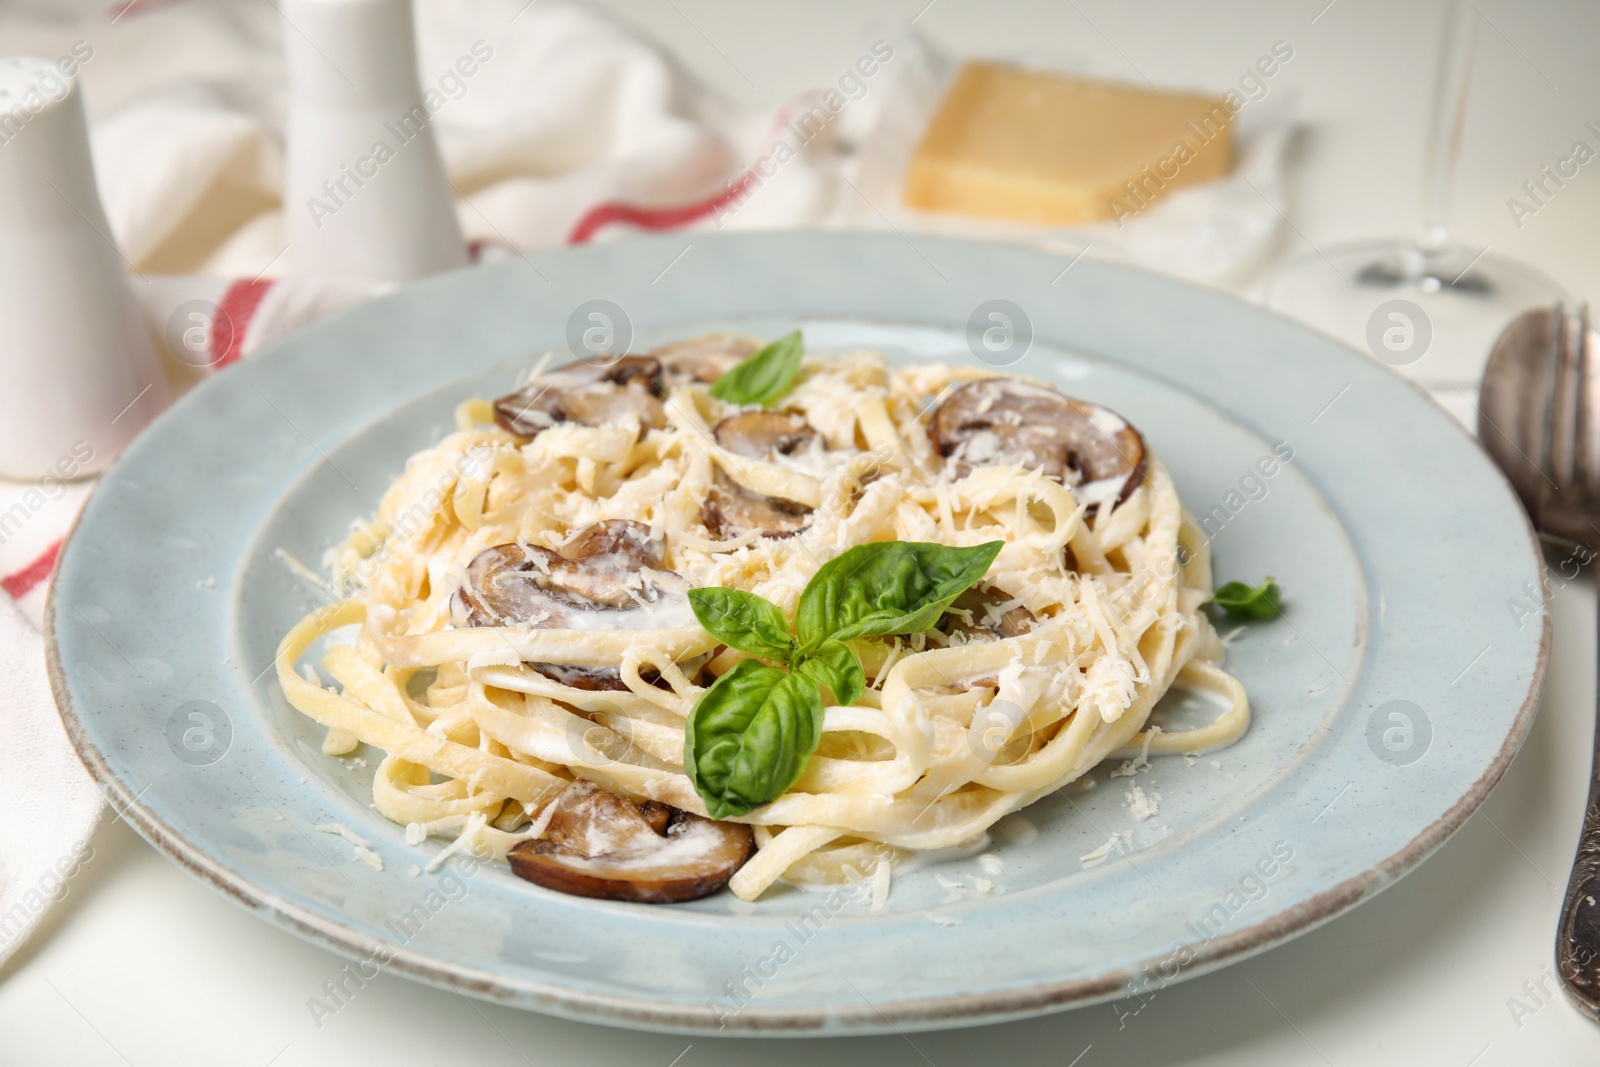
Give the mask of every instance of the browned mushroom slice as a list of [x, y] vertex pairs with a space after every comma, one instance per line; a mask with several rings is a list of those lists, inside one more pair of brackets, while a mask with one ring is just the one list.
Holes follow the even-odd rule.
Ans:
[[659, 569], [664, 559], [665, 541], [644, 524], [632, 520], [612, 519], [591, 524], [572, 536], [561, 549], [561, 554], [569, 560], [582, 561], [600, 558], [625, 557], [639, 567]]
[[614, 519], [595, 523], [579, 531], [561, 549], [557, 578], [567, 595], [580, 597], [596, 605], [613, 609], [636, 607], [643, 582], [640, 577], [644, 570], [662, 570], [666, 541], [643, 524], [635, 521]]
[[941, 629], [948, 633], [960, 632], [969, 636], [985, 635], [998, 638], [1017, 637], [1030, 631], [1038, 621], [1037, 617], [1010, 594], [991, 586], [979, 585], [961, 594], [952, 604], [941, 625]]
[[1066, 397], [1052, 388], [1012, 378], [990, 378], [967, 383], [953, 391], [932, 415], [929, 430], [934, 446], [949, 460], [957, 477], [964, 477], [976, 467], [1009, 463], [1040, 471], [1071, 488], [1078, 500], [1092, 508], [1125, 500], [1145, 478], [1146, 454], [1141, 434], [1119, 416], [1103, 407]]
[[[468, 564], [463, 581], [452, 597], [452, 621], [457, 627], [526, 626], [536, 628], [591, 629], [598, 626], [645, 629], [688, 624], [692, 618], [684, 593], [662, 587], [648, 571], [675, 578], [662, 568], [665, 543], [645, 525], [627, 520], [608, 520], [582, 529], [558, 552], [532, 545], [508, 544], [485, 549]], [[618, 668], [532, 662], [533, 668], [562, 684], [585, 690], [626, 690]]]
[[770, 411], [750, 411], [724, 418], [713, 428], [713, 434], [721, 448], [740, 456], [771, 462], [782, 456], [792, 456], [809, 448], [816, 439], [816, 431], [797, 413]]
[[[807, 527], [813, 508], [795, 501], [758, 494], [738, 484], [719, 467], [714, 470], [713, 485], [702, 507], [702, 522], [717, 536], [757, 529], [770, 538], [787, 537]], [[757, 411], [738, 414], [721, 420], [712, 431], [719, 445], [733, 454], [771, 463], [781, 456], [790, 456], [810, 448], [816, 439], [816, 431], [800, 416], [795, 413]]]
[[520, 842], [506, 854], [514, 874], [547, 888], [579, 896], [646, 903], [673, 903], [698, 899], [719, 891], [752, 853], [754, 842], [749, 826], [712, 820], [652, 801], [640, 803], [604, 791], [590, 783], [579, 780], [559, 794], [544, 839]]
[[670, 388], [685, 384], [711, 384], [742, 360], [755, 352], [760, 346], [757, 342], [741, 337], [725, 334], [709, 334], [659, 347], [649, 354], [663, 366], [665, 385]]
[[623, 357], [605, 365], [574, 363], [556, 369], [517, 391], [494, 401], [495, 421], [509, 432], [528, 439], [563, 421], [594, 427], [624, 423], [631, 415], [638, 418], [642, 431], [666, 426], [664, 410], [659, 399], [662, 375], [661, 362], [649, 357]]
[[754, 493], [734, 482], [719, 469], [715, 472], [713, 485], [702, 506], [701, 517], [708, 530], [718, 537], [735, 535], [759, 529], [764, 537], [775, 539], [789, 537], [808, 526], [813, 508], [793, 501]]

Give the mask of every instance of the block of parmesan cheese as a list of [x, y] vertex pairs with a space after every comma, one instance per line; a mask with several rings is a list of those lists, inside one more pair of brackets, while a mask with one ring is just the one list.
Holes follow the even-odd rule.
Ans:
[[970, 62], [962, 68], [913, 154], [904, 180], [903, 199], [912, 208], [1059, 226], [1131, 217], [1172, 190], [1223, 176], [1232, 165], [1232, 112], [1222, 99], [1125, 85], [983, 62]]

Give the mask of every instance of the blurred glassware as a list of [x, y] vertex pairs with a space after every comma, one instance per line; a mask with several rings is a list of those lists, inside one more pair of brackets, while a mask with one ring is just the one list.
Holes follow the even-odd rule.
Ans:
[[1562, 286], [1525, 262], [1463, 246], [1449, 226], [1450, 204], [1469, 94], [1478, 15], [1470, 0], [1452, 0], [1445, 17], [1431, 115], [1418, 229], [1413, 237], [1348, 243], [1321, 248], [1293, 258], [1267, 274], [1260, 287], [1267, 305], [1369, 350], [1405, 375], [1430, 386], [1476, 387], [1493, 341], [1507, 321], [1531, 306], [1555, 304], [1570, 299]]
[[151, 336], [127, 282], [125, 262], [112, 237], [96, 185], [82, 94], [75, 76], [60, 63], [36, 57], [0, 56], [0, 473], [23, 480], [74, 478], [101, 470], [168, 404], [169, 393]]
[[282, 9], [288, 85], [285, 197], [289, 256], [297, 274], [381, 282], [402, 282], [465, 265], [469, 257], [419, 81], [411, 0], [283, 0]]

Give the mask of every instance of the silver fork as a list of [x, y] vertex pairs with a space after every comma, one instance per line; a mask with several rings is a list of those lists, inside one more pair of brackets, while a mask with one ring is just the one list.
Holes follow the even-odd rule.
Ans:
[[[1600, 367], [1596, 367], [1600, 338], [1589, 329], [1587, 306], [1571, 311], [1560, 306], [1526, 312], [1504, 330], [1492, 351], [1481, 390], [1479, 440], [1510, 480], [1543, 538], [1569, 548], [1580, 546], [1587, 550], [1586, 563], [1600, 547]], [[1569, 998], [1592, 1019], [1600, 1022], [1600, 731], [1599, 727], [1584, 824], [1560, 915], [1555, 948], [1557, 969]]]

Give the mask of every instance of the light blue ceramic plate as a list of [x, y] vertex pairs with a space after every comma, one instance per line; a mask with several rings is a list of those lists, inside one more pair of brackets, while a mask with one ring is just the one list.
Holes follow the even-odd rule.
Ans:
[[[320, 323], [203, 384], [136, 441], [94, 493], [62, 558], [51, 604], [51, 671], [73, 742], [118, 809], [160, 850], [264, 917], [341, 954], [490, 999], [582, 1019], [657, 1029], [840, 1033], [957, 1026], [1142, 995], [1292, 938], [1381, 890], [1437, 848], [1485, 798], [1526, 735], [1543, 675], [1547, 637], [1540, 601], [1541, 559], [1517, 501], [1468, 436], [1419, 392], [1363, 355], [1240, 301], [1143, 272], [1009, 247], [872, 234], [656, 238], [554, 252], [440, 277]], [[1049, 798], [997, 827], [992, 855], [925, 867], [898, 879], [887, 909], [788, 890], [746, 906], [726, 894], [677, 908], [627, 905], [555, 895], [496, 870], [409, 875], [439, 847], [413, 848], [368, 806], [371, 768], [321, 755], [319, 729], [287, 707], [268, 668], [279, 637], [321, 598], [276, 553], [314, 563], [377, 498], [410, 453], [438, 438], [460, 398], [502, 392], [546, 349], [566, 353], [570, 318], [593, 299], [624, 309], [635, 351], [715, 327], [772, 335], [800, 324], [813, 351], [871, 345], [904, 360], [989, 358], [1120, 411], [1141, 428], [1212, 535], [1218, 580], [1275, 575], [1287, 593], [1287, 616], [1237, 633], [1227, 661], [1251, 692], [1256, 720], [1238, 745], [1213, 757], [1157, 759], [1147, 772]], [[1011, 301], [1012, 347], [994, 355], [968, 320], [989, 300]], [[360, 862], [349, 843], [314, 828], [333, 821], [372, 841], [384, 871]], [[1131, 784], [1159, 797], [1159, 815], [1137, 822], [1127, 801]], [[1091, 867], [1079, 859], [1125, 831], [1125, 851]], [[1281, 441], [1294, 457], [1286, 466], [1264, 462]]]

